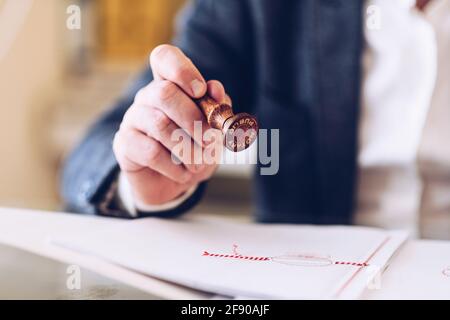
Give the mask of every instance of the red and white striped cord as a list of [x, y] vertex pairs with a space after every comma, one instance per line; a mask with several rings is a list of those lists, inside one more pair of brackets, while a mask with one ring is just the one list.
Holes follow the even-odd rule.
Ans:
[[217, 257], [221, 258], [238, 259], [244, 260], [263, 261], [268, 261], [272, 260], [272, 258], [266, 257], [251, 256], [247, 256], [231, 254], [220, 254], [210, 253], [204, 250], [203, 255], [204, 256]]
[[[248, 260], [253, 261], [274, 261], [277, 257], [254, 256], [248, 256], [237, 253], [237, 245], [233, 245], [233, 254], [225, 254], [211, 253], [207, 251], [203, 251], [203, 256], [222, 258], [231, 259]], [[340, 265], [345, 265], [361, 267], [366, 267], [370, 265], [365, 262], [338, 261], [334, 261], [329, 258], [329, 264]], [[300, 257], [312, 260], [316, 258], [313, 256], [300, 256]], [[318, 259], [323, 259], [325, 258], [318, 257]]]

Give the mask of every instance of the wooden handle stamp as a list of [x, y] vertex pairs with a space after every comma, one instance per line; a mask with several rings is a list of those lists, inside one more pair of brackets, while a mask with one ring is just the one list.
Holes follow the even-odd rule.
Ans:
[[258, 132], [258, 123], [255, 117], [249, 114], [245, 113], [234, 114], [231, 106], [227, 104], [218, 102], [206, 94], [204, 97], [197, 100], [197, 104], [204, 114], [208, 123], [211, 127], [222, 131], [224, 138], [224, 144], [226, 148], [234, 152], [238, 152], [246, 149], [256, 140]]

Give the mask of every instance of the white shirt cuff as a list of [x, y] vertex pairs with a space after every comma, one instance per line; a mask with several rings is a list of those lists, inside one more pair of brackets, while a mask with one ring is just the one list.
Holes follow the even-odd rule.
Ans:
[[132, 217], [138, 217], [138, 211], [145, 212], [154, 212], [165, 211], [173, 209], [180, 205], [191, 196], [197, 189], [198, 185], [194, 185], [183, 194], [179, 197], [166, 203], [159, 205], [154, 205], [144, 204], [139, 202], [134, 198], [131, 186], [128, 180], [123, 172], [120, 172], [119, 177], [117, 194], [118, 200], [122, 203], [123, 207], [127, 210]]

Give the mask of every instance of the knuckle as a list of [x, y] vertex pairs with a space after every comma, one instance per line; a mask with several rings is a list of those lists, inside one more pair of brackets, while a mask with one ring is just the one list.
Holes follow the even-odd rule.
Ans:
[[146, 162], [151, 165], [152, 164], [156, 163], [163, 151], [161, 146], [153, 141], [149, 141], [144, 145], [143, 150], [144, 154], [145, 153]]
[[113, 151], [117, 156], [119, 154], [120, 144], [120, 131], [117, 131], [114, 136], [113, 143], [113, 147], [112, 145]]
[[144, 100], [145, 91], [144, 88], [141, 88], [136, 94], [134, 100], [136, 102], [140, 102]]
[[155, 109], [153, 109], [151, 113], [152, 113], [152, 121], [156, 130], [160, 132], [166, 131], [172, 122], [170, 118], [163, 112], [159, 110]]
[[176, 50], [176, 47], [173, 46], [169, 44], [161, 44], [154, 48], [151, 53], [150, 58], [152, 62], [157, 62], [161, 60], [167, 54]]
[[125, 155], [126, 155], [127, 151], [127, 147], [126, 138], [124, 137], [124, 133], [120, 130], [115, 134], [112, 147], [114, 155], [119, 165], [122, 164]]
[[135, 108], [133, 104], [125, 113], [123, 117], [120, 125], [120, 129], [121, 129], [127, 125], [132, 122], [132, 113], [135, 112]]
[[157, 93], [156, 93], [159, 100], [163, 102], [166, 102], [170, 100], [175, 96], [177, 95], [179, 89], [178, 88], [175, 84], [169, 81], [161, 81], [157, 89]]
[[192, 78], [192, 71], [189, 65], [188, 64], [184, 64], [174, 69], [172, 77], [178, 81], [182, 82], [185, 81], [190, 81], [188, 80]]

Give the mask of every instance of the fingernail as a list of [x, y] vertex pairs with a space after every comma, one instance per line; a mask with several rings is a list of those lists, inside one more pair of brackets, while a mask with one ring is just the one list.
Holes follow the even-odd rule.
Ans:
[[205, 86], [203, 82], [199, 80], [196, 79], [192, 81], [191, 84], [192, 94], [193, 92], [194, 97], [198, 97], [202, 96], [204, 90], [204, 86]]

